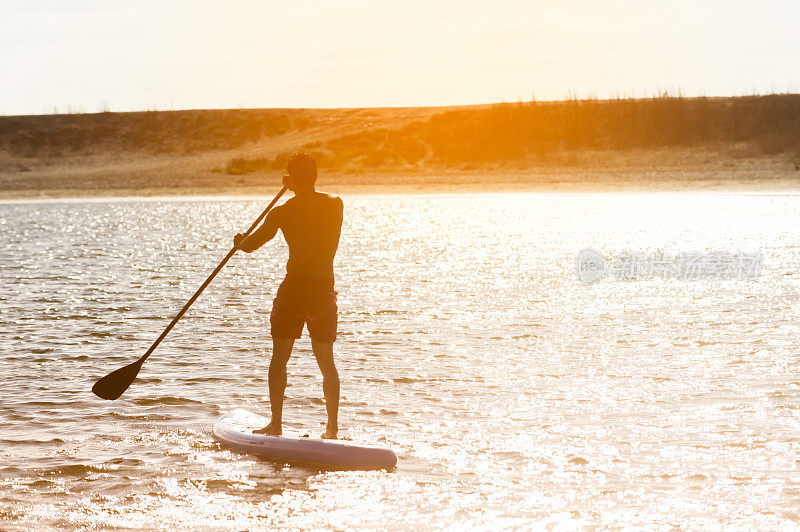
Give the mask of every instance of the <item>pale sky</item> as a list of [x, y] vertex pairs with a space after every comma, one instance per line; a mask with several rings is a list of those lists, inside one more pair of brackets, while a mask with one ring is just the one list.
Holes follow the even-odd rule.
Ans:
[[561, 1], [379, 0], [186, 1], [118, 0], [0, 0], [0, 114], [32, 114], [77, 111], [208, 108], [422, 106], [565, 98], [570, 92], [578, 96], [649, 95], [667, 89], [690, 95], [734, 95], [758, 92], [797, 92], [800, 85], [800, 4], [797, 0]]

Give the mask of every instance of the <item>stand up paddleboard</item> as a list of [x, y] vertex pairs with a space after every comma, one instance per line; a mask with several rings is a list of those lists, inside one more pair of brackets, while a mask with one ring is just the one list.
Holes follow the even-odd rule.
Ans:
[[213, 426], [213, 434], [215, 439], [225, 446], [234, 450], [263, 457], [274, 461], [303, 463], [337, 469], [372, 470], [382, 469], [391, 470], [397, 465], [397, 455], [390, 449], [352, 445], [334, 440], [324, 440], [253, 434], [252, 430], [266, 426], [268, 419], [240, 408], [221, 417]]

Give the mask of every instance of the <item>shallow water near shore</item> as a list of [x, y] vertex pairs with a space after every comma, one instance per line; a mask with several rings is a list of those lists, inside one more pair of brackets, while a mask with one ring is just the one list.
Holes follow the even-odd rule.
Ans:
[[[89, 392], [95, 379], [138, 358], [229, 249], [231, 236], [249, 225], [269, 200], [225, 199], [16, 203], [0, 205], [0, 352], [4, 371], [0, 383], [0, 528], [9, 528], [331, 528], [554, 527], [796, 528], [800, 517], [800, 382], [798, 356], [800, 293], [800, 196], [729, 194], [603, 194], [346, 196], [345, 224], [337, 264], [341, 335], [334, 348], [342, 382], [341, 435], [356, 442], [392, 447], [401, 459], [395, 472], [328, 472], [267, 462], [220, 448], [210, 434], [213, 421], [236, 406], [267, 412], [268, 319], [271, 301], [284, 270], [287, 248], [278, 239], [253, 255], [236, 255], [144, 366], [138, 380], [119, 401], [104, 402]], [[575, 272], [576, 253], [588, 246], [604, 252], [761, 252], [764, 264], [759, 279], [655, 279], [582, 284]], [[324, 426], [321, 378], [305, 335], [289, 362], [285, 433], [319, 435]]]

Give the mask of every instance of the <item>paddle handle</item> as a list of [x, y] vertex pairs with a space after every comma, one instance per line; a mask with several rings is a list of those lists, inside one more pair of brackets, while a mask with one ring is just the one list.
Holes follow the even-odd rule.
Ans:
[[[172, 320], [143, 356], [138, 361], [140, 367], [182, 317], [200, 295], [236, 252], [237, 248], [233, 247], [183, 307]], [[287, 190], [287, 186], [284, 186], [250, 227], [244, 235], [249, 236]]]

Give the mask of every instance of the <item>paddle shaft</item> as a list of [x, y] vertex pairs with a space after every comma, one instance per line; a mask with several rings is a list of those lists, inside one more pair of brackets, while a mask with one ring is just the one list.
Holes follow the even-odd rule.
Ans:
[[[149, 356], [156, 348], [206, 288], [236, 252], [238, 248], [234, 246], [223, 259], [194, 294], [172, 320], [143, 356], [136, 363], [141, 366]], [[245, 234], [245, 236], [249, 236], [286, 191], [287, 187], [284, 186], [261, 214], [253, 223]]]

